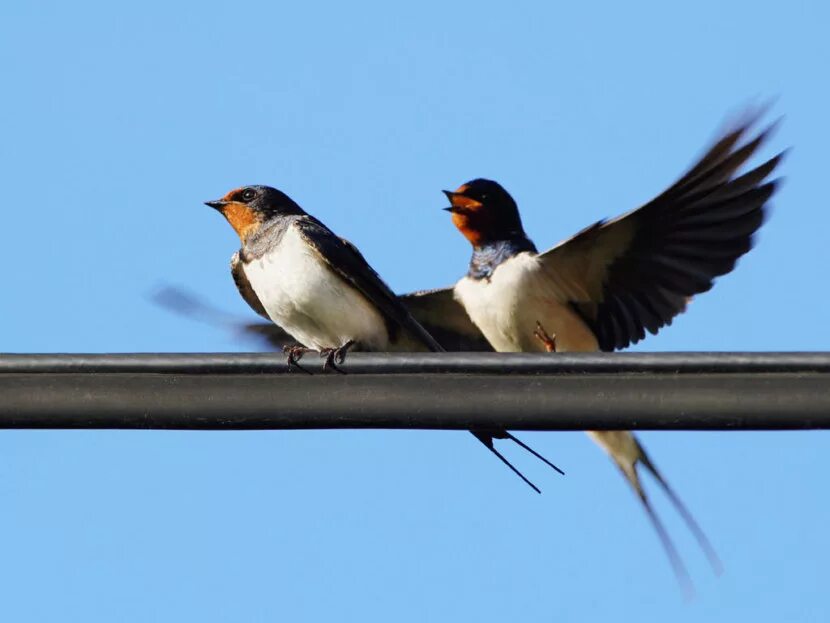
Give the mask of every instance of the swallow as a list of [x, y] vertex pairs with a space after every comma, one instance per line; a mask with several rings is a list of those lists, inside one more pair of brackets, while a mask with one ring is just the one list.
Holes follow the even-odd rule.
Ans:
[[[654, 334], [684, 310], [690, 297], [711, 289], [714, 279], [732, 271], [738, 259], [752, 248], [754, 234], [764, 222], [767, 205], [780, 180], [767, 180], [784, 156], [783, 152], [743, 174], [740, 169], [767, 139], [773, 127], [749, 137], [754, 120], [748, 118], [724, 133], [677, 182], [648, 203], [615, 219], [595, 223], [541, 254], [524, 230], [516, 201], [498, 182], [477, 178], [452, 191], [445, 191], [453, 224], [473, 247], [467, 274], [452, 289], [436, 290], [434, 296], [446, 297], [449, 290], [468, 313], [470, 319], [497, 352], [553, 350], [552, 338], [541, 339], [540, 331], [551, 330], [558, 351], [612, 351], [640, 341], [647, 331]], [[637, 469], [640, 465], [653, 475], [692, 532], [717, 574], [723, 568], [707, 537], [652, 462], [635, 436], [627, 431], [591, 431], [587, 434], [609, 454], [637, 495], [660, 538], [676, 576], [684, 587], [691, 589], [690, 579], [673, 543], [646, 497]], [[440, 300], [427, 298], [420, 302], [438, 314]]]
[[[239, 236], [242, 246], [231, 258], [231, 273], [240, 294], [252, 309], [281, 327], [300, 344], [287, 350], [289, 365], [309, 349], [318, 351], [326, 358], [325, 369], [342, 362], [349, 350], [384, 351], [444, 351], [443, 347], [426, 331], [368, 263], [354, 245], [336, 235], [321, 222], [306, 212], [282, 191], [266, 186], [255, 185], [232, 190], [219, 200], [204, 202], [223, 215]], [[510, 469], [536, 491], [541, 492], [494, 447], [493, 438], [511, 440], [559, 472], [559, 468], [507, 431], [474, 429], [469, 431]]]
[[[278, 325], [274, 324], [263, 310], [260, 316], [263, 320], [248, 320], [221, 309], [179, 284], [161, 283], [147, 294], [147, 298], [154, 304], [171, 312], [251, 340], [265, 348], [280, 350], [295, 340]], [[446, 352], [493, 352], [492, 348], [475, 326], [470, 321], [465, 311], [452, 297], [452, 290], [443, 290], [437, 298], [432, 290], [423, 290], [397, 296], [420, 324], [431, 334]]]

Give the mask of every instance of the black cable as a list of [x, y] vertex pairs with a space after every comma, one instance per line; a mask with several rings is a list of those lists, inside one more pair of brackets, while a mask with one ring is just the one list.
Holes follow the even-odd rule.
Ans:
[[81, 428], [248, 429], [349, 428], [558, 430], [649, 429], [745, 430], [830, 428], [830, 353], [752, 353], [498, 354], [494, 353], [388, 354], [352, 353], [340, 367], [346, 374], [322, 374], [317, 358], [302, 363], [315, 374], [288, 373], [282, 354], [0, 355], [0, 428]]

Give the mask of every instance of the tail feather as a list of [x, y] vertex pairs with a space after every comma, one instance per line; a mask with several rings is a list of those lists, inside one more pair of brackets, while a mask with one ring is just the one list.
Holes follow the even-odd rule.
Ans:
[[492, 434], [479, 431], [475, 431], [471, 430], [470, 432], [486, 447], [499, 459], [520, 478], [537, 493], [541, 494], [541, 490], [510, 462], [494, 447]]
[[475, 430], [470, 430], [472, 434], [509, 468], [527, 484], [538, 493], [542, 491], [534, 484], [499, 452], [494, 448], [494, 439], [509, 439], [549, 466], [560, 474], [564, 475], [564, 471], [550, 461], [538, 452], [506, 430], [489, 431]]
[[712, 545], [692, 515], [653, 463], [642, 446], [634, 435], [627, 431], [588, 431], [589, 435], [608, 453], [640, 500], [661, 541], [680, 584], [687, 596], [693, 593], [692, 586], [685, 566], [667, 532], [650, 503], [644, 491], [637, 468], [639, 463], [649, 471], [661, 487], [696, 539], [716, 574], [722, 573], [723, 566]]
[[694, 536], [709, 562], [715, 574], [720, 575], [723, 571], [722, 563], [710, 541], [688, 509], [656, 468], [640, 444], [638, 443], [641, 455], [639, 461], [652, 475], [664, 491]]
[[661, 542], [669, 560], [676, 577], [686, 598], [691, 599], [695, 593], [693, 584], [686, 568], [674, 544], [664, 526], [657, 515], [643, 491], [638, 482], [634, 484], [629, 477], [625, 470], [621, 468], [621, 470], [634, 487], [643, 506]]
[[524, 449], [562, 475], [565, 475], [565, 472], [545, 457], [507, 431], [503, 431], [504, 437], [511, 440]]
[[657, 515], [644, 491], [638, 474], [635, 468], [636, 461], [624, 461], [622, 457], [612, 453], [611, 457], [625, 478], [634, 490], [655, 530], [665, 551], [678, 582], [686, 598], [691, 598], [694, 594], [694, 587], [685, 565], [667, 531]]

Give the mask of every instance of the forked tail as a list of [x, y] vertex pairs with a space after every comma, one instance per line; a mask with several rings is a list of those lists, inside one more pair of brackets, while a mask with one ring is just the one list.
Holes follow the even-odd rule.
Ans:
[[642, 447], [640, 447], [640, 461], [643, 465], [652, 475], [664, 491], [694, 536], [707, 558], [715, 574], [720, 575], [723, 571], [723, 565], [711, 543], [693, 516], [667, 482], [656, 468]]
[[541, 494], [541, 490], [532, 482], [505, 457], [495, 448], [493, 440], [496, 438], [512, 440], [518, 445], [539, 459], [559, 473], [565, 475], [562, 470], [539, 453], [507, 431], [481, 431], [471, 430], [470, 432], [501, 461], [512, 471], [536, 492]]

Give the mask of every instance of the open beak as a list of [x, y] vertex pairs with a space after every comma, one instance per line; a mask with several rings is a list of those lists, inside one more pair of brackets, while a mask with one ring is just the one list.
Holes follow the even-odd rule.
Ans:
[[224, 207], [229, 203], [223, 200], [215, 200], [213, 201], [207, 201], [203, 203], [208, 206], [213, 208], [221, 212]]
[[[454, 197], [457, 194], [451, 191], [443, 190], [441, 191], [445, 194], [452, 204], [453, 202]], [[456, 208], [452, 205], [451, 205], [451, 206], [442, 209], [449, 212], [453, 212]]]

